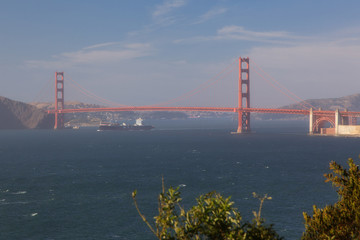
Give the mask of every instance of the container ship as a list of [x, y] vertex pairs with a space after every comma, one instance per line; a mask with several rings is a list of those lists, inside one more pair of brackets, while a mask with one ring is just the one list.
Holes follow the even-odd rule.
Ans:
[[127, 131], [146, 130], [150, 130], [154, 128], [153, 126], [149, 125], [143, 125], [142, 123], [143, 119], [139, 118], [137, 118], [135, 124], [133, 125], [128, 125], [125, 123], [120, 124], [118, 123], [100, 123], [98, 130], [98, 131], [113, 130]]

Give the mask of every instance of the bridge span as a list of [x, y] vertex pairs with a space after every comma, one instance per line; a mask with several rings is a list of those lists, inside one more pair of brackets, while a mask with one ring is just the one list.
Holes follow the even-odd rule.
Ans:
[[[236, 113], [240, 111], [240, 112], [255, 113], [263, 113], [286, 114], [305, 115], [309, 115], [312, 110], [313, 115], [320, 116], [331, 116], [335, 114], [335, 111], [323, 110], [316, 110], [286, 109], [257, 108], [241, 108], [203, 107], [162, 107], [140, 106], [134, 106], [132, 107], [124, 107], [102, 108], [93, 108], [71, 109], [48, 110], [48, 114], [63, 113], [61, 114], [70, 113], [74, 113], [97, 112], [110, 112], [133, 111], [180, 111], [211, 112], [232, 112]], [[340, 111], [341, 116], [345, 117], [360, 117], [360, 112], [356, 112]]]
[[55, 122], [54, 129], [60, 129], [64, 128], [64, 114], [71, 113], [100, 112], [142, 111], [177, 111], [216, 112], [230, 112], [237, 113], [238, 117], [238, 127], [236, 133], [245, 133], [251, 131], [250, 124], [250, 113], [292, 114], [309, 116], [309, 134], [316, 134], [341, 135], [342, 133], [351, 135], [355, 133], [360, 135], [360, 126], [355, 124], [357, 119], [360, 115], [360, 112], [343, 111], [315, 110], [311, 108], [303, 110], [299, 109], [285, 109], [263, 108], [250, 108], [250, 80], [249, 75], [250, 71], [249, 66], [249, 58], [243, 58], [239, 57], [238, 100], [238, 107], [167, 107], [145, 106], [134, 106], [120, 107], [98, 108], [66, 109], [64, 99], [64, 72], [55, 72], [55, 109], [47, 111], [50, 114], [55, 114]]

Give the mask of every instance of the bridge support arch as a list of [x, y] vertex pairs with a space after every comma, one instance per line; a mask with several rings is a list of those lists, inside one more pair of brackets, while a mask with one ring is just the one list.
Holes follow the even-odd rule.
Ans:
[[[340, 113], [337, 109], [332, 116], [330, 115], [326, 115], [322, 114], [318, 111], [314, 112], [312, 108], [311, 108], [309, 112], [309, 135], [318, 134], [337, 135], [338, 133], [338, 129], [340, 117]], [[330, 127], [325, 127], [326, 123], [330, 124]]]
[[[321, 111], [323, 110], [314, 111], [310, 108], [309, 115], [309, 135], [316, 134], [324, 135], [345, 136], [360, 136], [360, 126], [356, 124], [358, 116], [360, 118], [360, 113], [358, 112], [339, 111], [339, 108], [334, 111]], [[324, 126], [327, 122], [328, 126]]]

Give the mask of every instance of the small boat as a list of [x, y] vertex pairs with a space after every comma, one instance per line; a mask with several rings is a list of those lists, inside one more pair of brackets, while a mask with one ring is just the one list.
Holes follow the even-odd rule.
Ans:
[[75, 126], [69, 125], [67, 125], [63, 128], [66, 129], [71, 129], [76, 130], [80, 129], [80, 127], [76, 125]]

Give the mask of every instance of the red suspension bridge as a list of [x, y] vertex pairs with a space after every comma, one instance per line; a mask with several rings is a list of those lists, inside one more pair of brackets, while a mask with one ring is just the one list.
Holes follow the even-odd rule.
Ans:
[[[250, 107], [250, 62], [249, 58], [240, 58], [238, 64], [238, 98], [237, 107], [162, 107], [154, 105], [152, 106], [129, 106], [121, 105], [121, 107], [92, 108], [68, 109], [65, 108], [64, 93], [64, 72], [55, 72], [55, 109], [47, 111], [50, 114], [55, 114], [55, 129], [60, 129], [64, 128], [64, 114], [69, 113], [100, 112], [142, 111], [180, 111], [211, 112], [232, 112], [238, 115], [238, 125], [236, 133], [247, 133], [251, 131], [250, 113], [262, 113], [285, 114], [309, 115], [309, 133], [312, 134], [316, 133], [338, 135], [343, 133], [348, 134], [358, 131], [360, 135], [360, 126], [356, 125], [356, 119], [360, 116], [360, 112], [342, 111], [314, 110], [314, 107], [304, 101], [291, 92], [287, 93], [276, 85], [281, 92], [294, 100], [294, 98], [301, 100], [300, 104], [307, 109], [284, 109], [262, 108], [254, 108]], [[193, 95], [197, 93], [196, 89], [188, 93]], [[331, 127], [324, 128], [327, 123]], [[258, 73], [261, 77], [265, 79], [262, 75]], [[277, 82], [273, 79], [276, 84]]]

